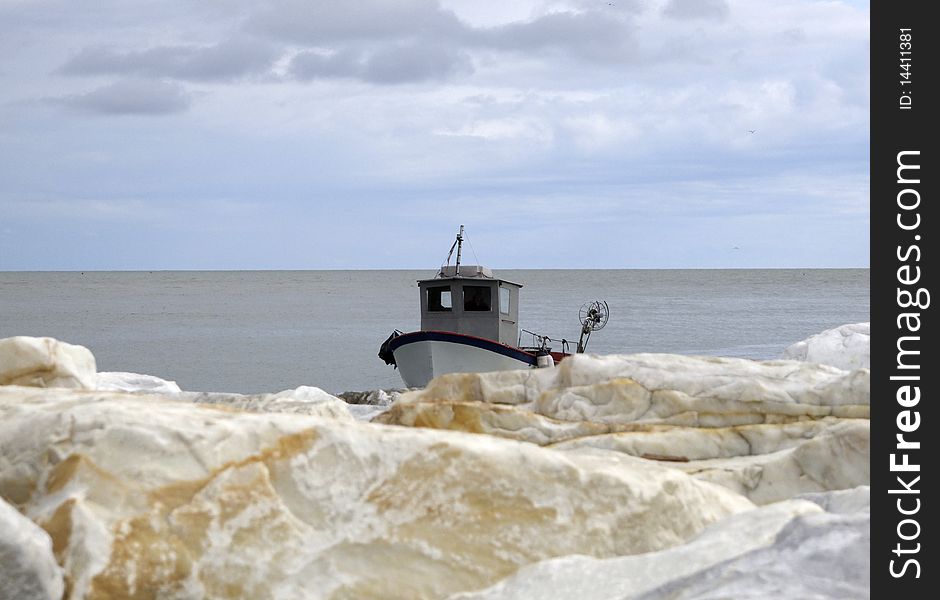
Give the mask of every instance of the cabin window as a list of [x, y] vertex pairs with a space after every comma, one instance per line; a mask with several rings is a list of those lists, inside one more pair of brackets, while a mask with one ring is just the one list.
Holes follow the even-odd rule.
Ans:
[[452, 295], [450, 286], [427, 287], [428, 301], [428, 310], [431, 312], [452, 311]]
[[488, 286], [481, 286], [463, 285], [464, 307], [464, 311], [471, 312], [487, 312], [491, 310], [491, 288]]
[[500, 312], [504, 314], [510, 314], [510, 289], [503, 287], [499, 287], [499, 298]]

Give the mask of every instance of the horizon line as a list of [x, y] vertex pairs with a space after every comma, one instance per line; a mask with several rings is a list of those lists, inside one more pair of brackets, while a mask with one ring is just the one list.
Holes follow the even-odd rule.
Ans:
[[[20, 269], [0, 270], [0, 274], [11, 273], [158, 273], [181, 272], [303, 272], [326, 271], [344, 272], [353, 271], [430, 271], [435, 269], [423, 268], [190, 268], [118, 269]], [[589, 268], [553, 267], [495, 267], [490, 270], [515, 271], [519, 270], [538, 271], [632, 271], [649, 270], [671, 271], [684, 270], [694, 271], [741, 270], [792, 270], [796, 271], [839, 270], [870, 270], [871, 266], [857, 267], [835, 266], [833, 267], [593, 267]]]

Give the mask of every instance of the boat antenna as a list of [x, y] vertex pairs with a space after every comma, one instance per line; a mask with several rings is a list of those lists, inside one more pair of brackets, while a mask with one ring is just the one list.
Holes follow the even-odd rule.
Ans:
[[459, 274], [459, 270], [461, 257], [461, 253], [464, 229], [464, 225], [460, 225], [459, 231], [456, 239], [454, 243], [451, 247], [446, 259], [446, 264], [449, 265], [451, 257], [454, 252], [455, 247], [457, 251], [456, 266], [455, 271], [458, 276]]
[[456, 275], [460, 276], [460, 269], [461, 253], [463, 237], [464, 230], [464, 226], [462, 223], [459, 228], [459, 231], [456, 240], [457, 246], [456, 269], [455, 267]]

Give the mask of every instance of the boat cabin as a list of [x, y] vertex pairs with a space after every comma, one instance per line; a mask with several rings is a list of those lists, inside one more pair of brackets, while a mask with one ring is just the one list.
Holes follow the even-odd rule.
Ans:
[[518, 302], [521, 285], [493, 277], [492, 271], [482, 266], [461, 265], [444, 266], [434, 279], [418, 280], [421, 300], [421, 330], [453, 332], [491, 340], [510, 345], [516, 345], [519, 337], [518, 318]]

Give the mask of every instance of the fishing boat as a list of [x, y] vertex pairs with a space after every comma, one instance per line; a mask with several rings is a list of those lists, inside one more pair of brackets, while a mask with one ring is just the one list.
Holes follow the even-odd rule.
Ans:
[[[521, 284], [496, 277], [490, 269], [479, 265], [461, 265], [461, 256], [465, 227], [461, 225], [446, 260], [434, 277], [417, 281], [420, 298], [421, 330], [406, 333], [396, 329], [381, 345], [378, 356], [388, 364], [397, 368], [407, 387], [423, 387], [436, 376], [447, 373], [464, 372], [482, 372], [551, 367], [571, 355], [569, 341], [553, 338], [520, 328], [518, 322]], [[607, 302], [596, 300], [583, 305], [580, 310], [581, 334], [576, 347], [576, 353], [584, 352], [592, 332], [603, 328], [609, 317]], [[452, 267], [449, 263], [456, 249], [456, 261]], [[523, 336], [527, 336], [531, 344], [522, 345]], [[560, 349], [553, 352], [552, 343], [560, 344]]]

